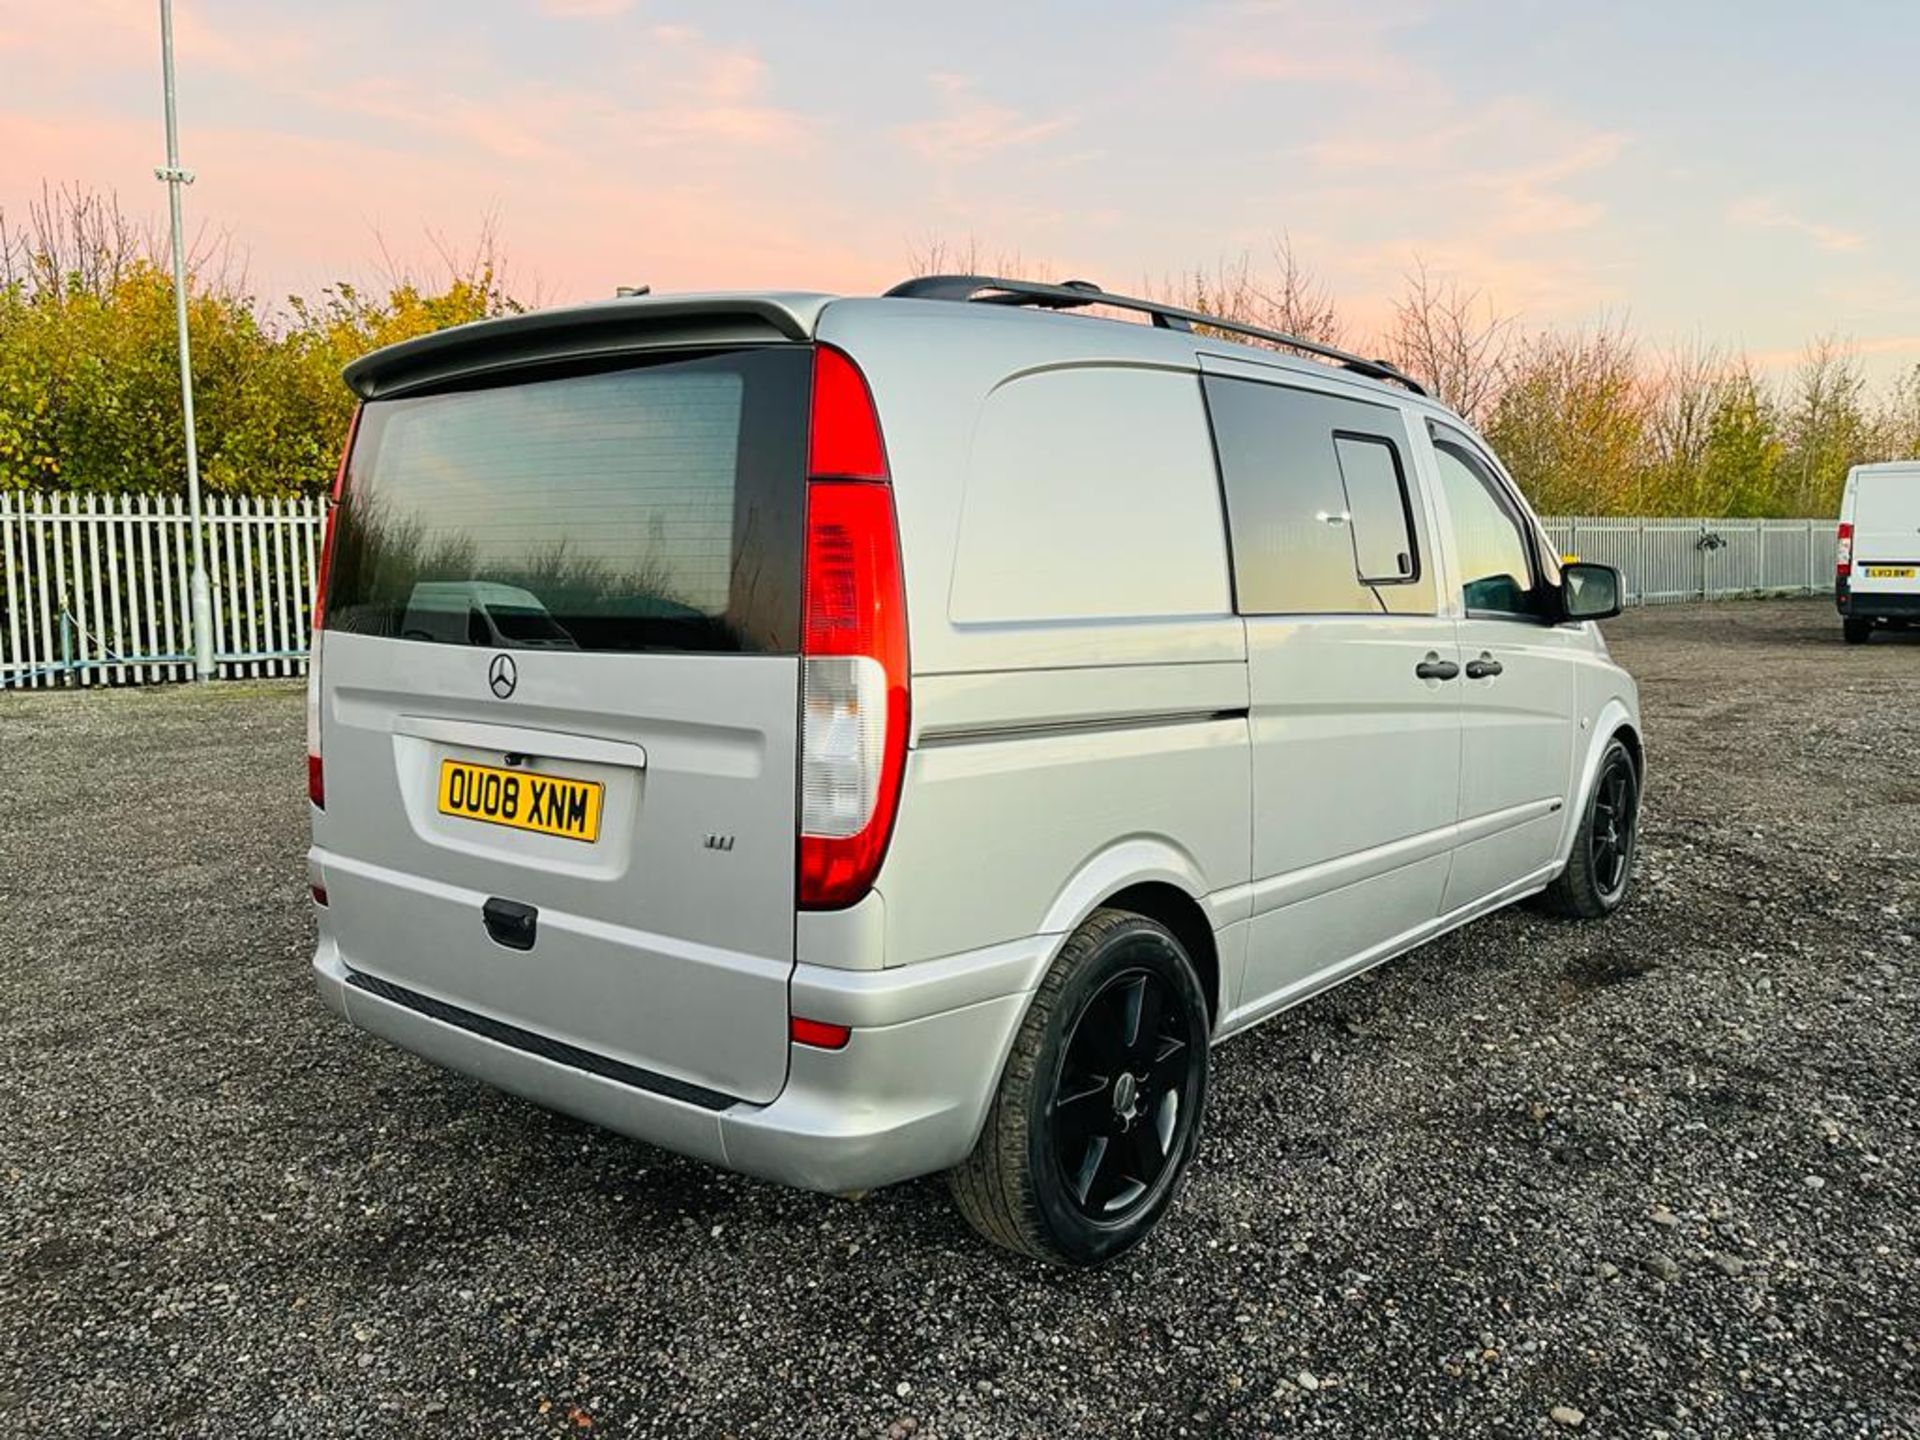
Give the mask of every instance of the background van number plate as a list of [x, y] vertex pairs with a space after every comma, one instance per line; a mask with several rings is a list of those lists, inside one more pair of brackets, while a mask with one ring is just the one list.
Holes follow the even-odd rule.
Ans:
[[600, 783], [448, 760], [441, 765], [437, 808], [443, 814], [591, 843], [597, 839], [605, 787]]
[[1917, 568], [1912, 566], [1867, 565], [1863, 567], [1868, 578], [1879, 579], [1916, 579]]

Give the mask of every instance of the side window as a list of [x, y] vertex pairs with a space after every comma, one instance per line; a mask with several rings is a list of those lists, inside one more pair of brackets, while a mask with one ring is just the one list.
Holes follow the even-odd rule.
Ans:
[[1429, 568], [1423, 564], [1424, 530], [1407, 465], [1405, 430], [1398, 408], [1259, 381], [1208, 375], [1205, 390], [1227, 504], [1237, 607], [1242, 614], [1433, 614], [1436, 597]]
[[1536, 618], [1541, 611], [1530, 529], [1499, 482], [1464, 443], [1435, 426], [1433, 436], [1436, 459], [1449, 514], [1463, 601], [1470, 613]]

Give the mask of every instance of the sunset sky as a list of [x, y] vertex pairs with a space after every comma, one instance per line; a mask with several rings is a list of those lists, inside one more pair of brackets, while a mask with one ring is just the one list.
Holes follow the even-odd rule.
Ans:
[[[1695, 338], [1748, 349], [1762, 365], [1785, 366], [1811, 334], [1848, 338], [1876, 378], [1920, 360], [1920, 109], [1914, 98], [1920, 7], [1910, 1], [1557, 4], [1399, 0], [1211, 3], [684, 4], [653, 0], [487, 0], [483, 4], [177, 0], [183, 161], [200, 175], [187, 195], [189, 222], [228, 233], [263, 298], [382, 274], [381, 250], [431, 275], [430, 231], [464, 245], [494, 216], [516, 290], [553, 301], [606, 295], [620, 282], [672, 289], [768, 286], [869, 291], [897, 281], [929, 238], [1022, 256], [1043, 277], [1085, 276], [1117, 289], [1266, 245], [1283, 230], [1361, 328], [1376, 323], [1416, 256], [1535, 324], [1575, 325], [1611, 315], [1654, 342]], [[0, 207], [17, 212], [45, 181], [114, 190], [139, 214], [164, 213], [156, 5], [138, 0], [0, 0]]]

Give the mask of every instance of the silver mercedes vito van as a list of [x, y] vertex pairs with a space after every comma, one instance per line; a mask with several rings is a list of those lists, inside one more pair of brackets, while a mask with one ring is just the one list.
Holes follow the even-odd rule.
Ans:
[[1088, 286], [955, 276], [914, 279], [882, 297], [770, 294], [632, 298], [485, 321], [384, 348], [345, 372], [361, 403], [330, 511], [310, 693], [311, 868], [320, 992], [353, 1025], [539, 1103], [719, 1165], [820, 1191], [847, 1192], [947, 1169], [962, 1213], [992, 1240], [1056, 1263], [1099, 1263], [1138, 1241], [1167, 1208], [1198, 1145], [1212, 1044], [1493, 909], [1537, 893], [1566, 915], [1602, 917], [1629, 892], [1643, 764], [1636, 690], [1590, 622], [1617, 613], [1618, 573], [1559, 560], [1510, 478], [1470, 428], [1388, 365]]

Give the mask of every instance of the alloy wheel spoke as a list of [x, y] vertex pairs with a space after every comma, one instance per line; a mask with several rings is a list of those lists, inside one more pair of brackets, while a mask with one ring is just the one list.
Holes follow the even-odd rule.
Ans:
[[1112, 1124], [1111, 1087], [1107, 1077], [1094, 1076], [1069, 1080], [1063, 1077], [1062, 1087], [1050, 1106], [1051, 1115], [1064, 1143], [1070, 1146], [1081, 1144], [1110, 1132]]
[[1081, 1198], [1082, 1204], [1095, 1211], [1106, 1210], [1131, 1187], [1127, 1153], [1130, 1147], [1122, 1140], [1101, 1140], [1086, 1189]]
[[1110, 992], [1097, 998], [1080, 1019], [1069, 1049], [1087, 1070], [1110, 1077], [1124, 1067], [1126, 1056], [1126, 1032], [1127, 1006], [1124, 992]]
[[1142, 975], [1129, 998], [1128, 1007], [1129, 1021], [1126, 1044], [1127, 1059], [1137, 1065], [1151, 1058], [1156, 1053], [1162, 1018], [1164, 997], [1160, 985], [1151, 976]]
[[1146, 1073], [1145, 1089], [1151, 1102], [1164, 1093], [1181, 1089], [1188, 1068], [1187, 1043], [1176, 1039], [1163, 1039], [1158, 1053], [1152, 1061]]
[[1069, 1185], [1080, 1204], [1087, 1206], [1097, 1204], [1094, 1193], [1112, 1145], [1108, 1137], [1100, 1136], [1093, 1139], [1083, 1152], [1078, 1165], [1069, 1176]]
[[1143, 1186], [1151, 1186], [1165, 1163], [1165, 1157], [1158, 1129], [1152, 1115], [1145, 1115], [1124, 1134], [1123, 1141], [1126, 1151], [1126, 1166], [1129, 1176]]

